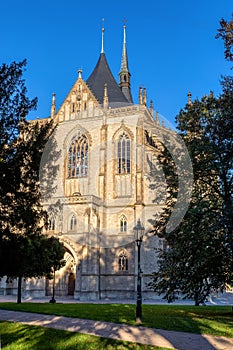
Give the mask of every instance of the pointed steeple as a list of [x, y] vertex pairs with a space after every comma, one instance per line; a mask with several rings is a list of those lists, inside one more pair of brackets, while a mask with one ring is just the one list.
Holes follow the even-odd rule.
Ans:
[[124, 25], [123, 28], [123, 47], [122, 52], [121, 67], [120, 72], [122, 72], [123, 71], [128, 73], [129, 72], [128, 67], [128, 59], [127, 55], [126, 40], [126, 25]]
[[107, 105], [106, 101], [108, 100], [108, 106], [112, 108], [129, 105], [130, 103], [126, 97], [122, 90], [117, 83], [109, 67], [104, 50], [104, 26], [102, 26], [102, 46], [100, 55], [97, 63], [93, 71], [89, 77], [86, 82], [88, 86], [91, 90], [101, 105]]
[[131, 75], [128, 68], [128, 60], [126, 42], [126, 29], [125, 20], [124, 23], [124, 27], [123, 25], [124, 34], [123, 45], [121, 62], [121, 66], [119, 74], [120, 81], [119, 85], [122, 91], [126, 98], [127, 98], [128, 102], [133, 103], [130, 87], [130, 77]]

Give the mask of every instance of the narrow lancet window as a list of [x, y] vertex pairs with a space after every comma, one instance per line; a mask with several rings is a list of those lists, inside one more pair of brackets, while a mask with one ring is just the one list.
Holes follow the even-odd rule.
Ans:
[[74, 213], [71, 217], [70, 222], [70, 230], [73, 231], [75, 230], [77, 225], [77, 221], [75, 216]]
[[118, 174], [123, 174], [130, 173], [130, 140], [127, 134], [123, 133], [120, 137], [118, 143]]
[[122, 215], [120, 219], [120, 232], [127, 232], [127, 217], [126, 219], [125, 215]]

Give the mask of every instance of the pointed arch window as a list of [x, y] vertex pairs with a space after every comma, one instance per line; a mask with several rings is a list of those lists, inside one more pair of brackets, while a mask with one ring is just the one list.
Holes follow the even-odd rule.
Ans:
[[71, 142], [68, 153], [68, 178], [79, 177], [84, 177], [88, 175], [88, 156], [89, 150], [87, 137], [84, 135], [80, 135], [82, 136], [76, 136]]
[[127, 232], [127, 219], [125, 215], [122, 215], [120, 219], [120, 232]]
[[128, 255], [126, 250], [121, 250], [118, 257], [118, 270], [121, 271], [128, 271]]
[[76, 229], [77, 225], [77, 220], [75, 215], [73, 213], [70, 219], [70, 224], [69, 225], [70, 231], [74, 231]]
[[124, 132], [120, 137], [118, 141], [118, 148], [117, 152], [118, 152], [117, 156], [118, 160], [118, 174], [123, 174], [130, 173], [130, 161], [131, 143], [128, 135]]

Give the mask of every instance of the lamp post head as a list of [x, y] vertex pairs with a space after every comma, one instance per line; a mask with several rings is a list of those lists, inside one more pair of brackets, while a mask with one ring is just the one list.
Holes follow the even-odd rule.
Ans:
[[145, 229], [142, 225], [140, 220], [139, 218], [136, 225], [133, 229], [135, 234], [136, 242], [142, 241], [142, 239]]

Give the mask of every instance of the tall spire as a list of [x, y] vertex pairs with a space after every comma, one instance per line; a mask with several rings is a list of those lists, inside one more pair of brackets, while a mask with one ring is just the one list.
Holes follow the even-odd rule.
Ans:
[[104, 53], [104, 30], [105, 32], [104, 25], [104, 18], [102, 18], [102, 42], [101, 53]]
[[123, 39], [122, 57], [121, 60], [121, 66], [119, 74], [120, 81], [119, 85], [121, 89], [128, 101], [128, 102], [132, 103], [132, 97], [130, 87], [130, 77], [131, 75], [128, 68], [128, 60], [126, 44], [126, 20], [124, 20], [123, 31], [124, 36]]
[[104, 50], [104, 19], [101, 20], [103, 21], [102, 28], [102, 47], [99, 59], [93, 71], [89, 77], [86, 82], [88, 86], [100, 104], [106, 106], [108, 105], [109, 107], [114, 108], [121, 106], [127, 106], [132, 104], [132, 100], [129, 101], [125, 94], [123, 90], [116, 81], [109, 67]]
[[124, 37], [123, 35], [123, 47], [122, 52], [121, 67], [120, 71], [129, 72], [128, 67], [128, 59], [127, 55], [126, 40], [126, 22], [124, 19], [123, 33]]

